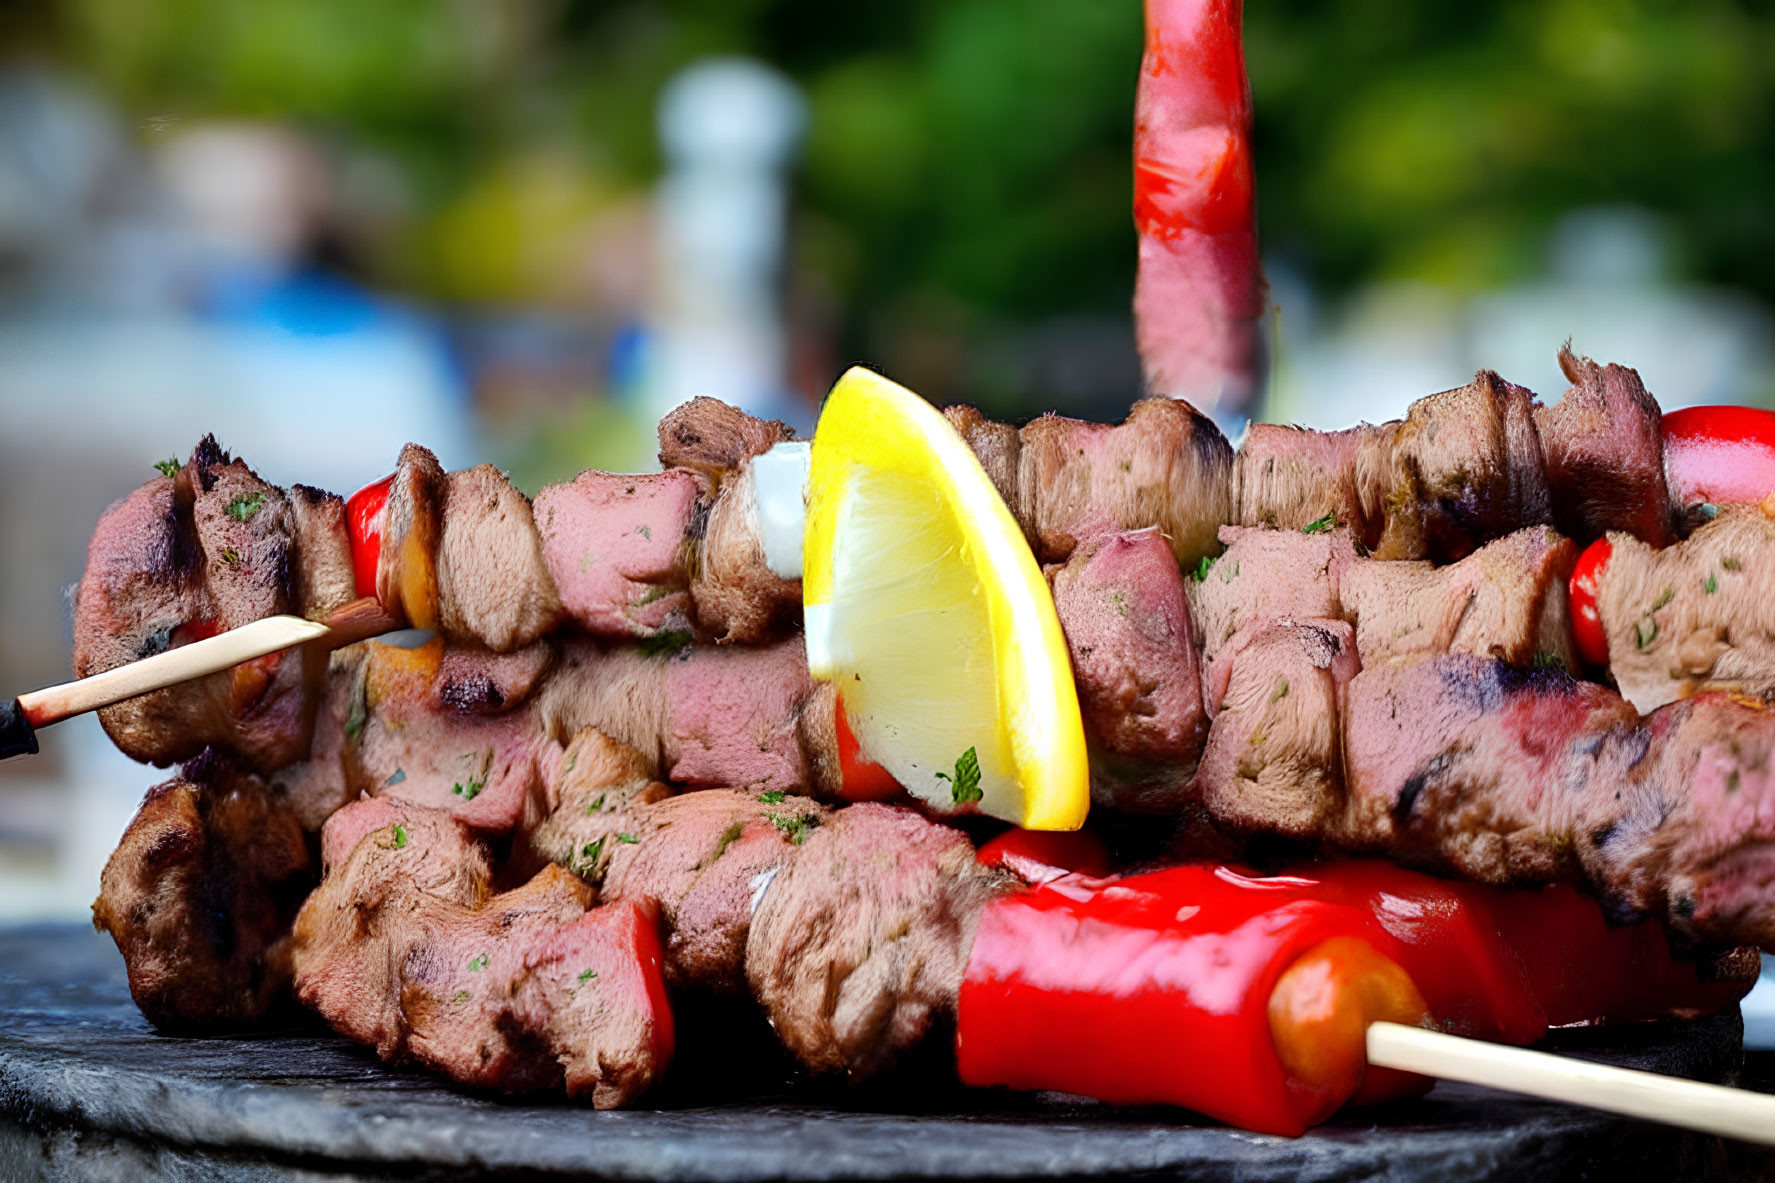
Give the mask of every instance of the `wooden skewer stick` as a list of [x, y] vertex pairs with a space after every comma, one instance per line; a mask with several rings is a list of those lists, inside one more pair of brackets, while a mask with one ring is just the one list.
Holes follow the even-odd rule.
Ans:
[[1574, 1104], [1747, 1141], [1775, 1145], [1775, 1096], [1651, 1073], [1608, 1066], [1534, 1050], [1502, 1045], [1389, 1022], [1374, 1022], [1366, 1030], [1367, 1057], [1370, 1064]]
[[[0, 758], [37, 751], [34, 729], [236, 666], [244, 662], [304, 644], [323, 644], [328, 650], [387, 633], [398, 625], [373, 599], [361, 599], [343, 607], [324, 623], [289, 615], [273, 616], [82, 679], [30, 692], [10, 702], [0, 700]], [[399, 643], [397, 634], [386, 637]]]
[[278, 615], [254, 621], [241, 627], [85, 678], [30, 692], [17, 698], [25, 718], [35, 728], [223, 670], [250, 660], [328, 636], [331, 630], [327, 624], [289, 615]]

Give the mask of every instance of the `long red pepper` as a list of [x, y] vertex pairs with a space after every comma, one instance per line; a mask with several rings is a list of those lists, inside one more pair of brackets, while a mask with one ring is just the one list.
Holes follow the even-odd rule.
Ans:
[[1333, 1088], [1292, 1079], [1271, 1033], [1269, 1006], [1279, 978], [1303, 956], [1354, 941], [1404, 969], [1437, 1026], [1457, 1033], [1520, 1045], [1539, 1039], [1549, 1024], [1717, 1010], [1743, 995], [1744, 985], [1700, 983], [1691, 967], [1675, 961], [1656, 927], [1610, 928], [1595, 904], [1566, 887], [1517, 893], [1441, 881], [1378, 862], [1317, 866], [1294, 875], [1254, 877], [1224, 867], [1188, 866], [1114, 881], [1070, 875], [992, 904], [983, 914], [961, 991], [956, 1041], [958, 1072], [967, 1084], [1062, 1090], [1129, 1104], [1172, 1103], [1257, 1132], [1297, 1135], [1358, 1094], [1371, 1101], [1412, 1089], [1411, 1078], [1393, 1077], [1381, 1088], [1364, 1088], [1360, 1074]]
[[1134, 302], [1137, 338], [1149, 389], [1154, 393], [1188, 398], [1204, 411], [1238, 413], [1256, 396], [1261, 375], [1260, 320], [1267, 297], [1257, 250], [1251, 137], [1252, 107], [1241, 42], [1242, 0], [1146, 0], [1146, 43], [1136, 100], [1134, 216], [1139, 238], [1139, 263]]

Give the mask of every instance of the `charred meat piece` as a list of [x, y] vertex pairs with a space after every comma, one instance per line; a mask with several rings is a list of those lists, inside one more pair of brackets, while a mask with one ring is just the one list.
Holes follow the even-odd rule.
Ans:
[[1574, 355], [1568, 345], [1558, 353], [1561, 367], [1571, 385], [1559, 403], [1536, 409], [1535, 419], [1543, 448], [1555, 522], [1563, 533], [1583, 543], [1610, 531], [1624, 531], [1657, 548], [1674, 540], [1672, 505], [1665, 478], [1660, 407], [1632, 369], [1613, 364], [1603, 365]]
[[[97, 524], [74, 603], [74, 673], [85, 677], [281, 611], [324, 618], [338, 605], [342, 518], [327, 508], [326, 495], [304, 490], [299, 508], [206, 436], [183, 469], [155, 479], [109, 508]], [[299, 650], [260, 659], [224, 672], [107, 708], [99, 714], [108, 734], [130, 757], [162, 766], [191, 758], [211, 744], [237, 755], [254, 768], [274, 769], [302, 757], [307, 749], [324, 657]]]
[[[356, 803], [337, 814], [328, 827], [361, 834], [348, 853], [335, 860], [297, 919], [293, 944], [297, 995], [345, 1035], [374, 1046], [385, 1059], [418, 1061], [466, 1084], [518, 1092], [559, 1087], [604, 1109], [629, 1102], [659, 1077], [671, 1055], [673, 1030], [661, 980], [655, 919], [650, 908], [629, 902], [593, 908], [594, 892], [569, 872], [550, 865], [521, 887], [494, 896], [485, 854], [456, 819], [420, 807], [379, 800]], [[328, 841], [335, 853], [345, 841]]]
[[1608, 641], [1609, 669], [1623, 695], [1643, 713], [1710, 688], [1765, 697], [1775, 696], [1775, 533], [1775, 524], [1761, 507], [1728, 507], [1684, 541], [1660, 550], [1623, 533], [1608, 535], [1612, 552], [1597, 576], [1596, 607]]
[[1406, 417], [1362, 438], [1356, 457], [1356, 482], [1363, 509], [1363, 540], [1376, 559], [1458, 560], [1485, 542], [1527, 525], [1552, 523], [1547, 481], [1529, 392], [1482, 369], [1467, 386], [1422, 398], [1413, 403]]
[[1237, 833], [1303, 838], [1319, 836], [1343, 803], [1338, 705], [1341, 689], [1361, 668], [1351, 627], [1339, 619], [1281, 620], [1240, 630], [1217, 660], [1207, 689], [1214, 717], [1194, 782], [1193, 791], [1219, 826]]
[[296, 560], [294, 597], [303, 615], [323, 621], [357, 598], [342, 497], [300, 483], [291, 487], [288, 498], [292, 519], [292, 530]]
[[223, 757], [207, 754], [185, 766], [180, 775], [150, 790], [102, 873], [100, 894], [93, 906], [94, 925], [112, 936], [125, 960], [132, 997], [149, 1021], [168, 1029], [227, 1026], [256, 1022], [286, 995], [290, 973], [287, 943], [292, 920], [315, 878], [307, 842], [296, 820], [259, 781], [238, 771]]
[[564, 611], [544, 555], [529, 501], [494, 467], [483, 465], [444, 477], [440, 538], [436, 560], [440, 623], [445, 634], [501, 653], [532, 644], [559, 624]]
[[697, 397], [671, 411], [659, 422], [658, 431], [660, 464], [666, 469], [685, 468], [702, 474], [713, 488], [718, 488], [725, 479], [751, 458], [795, 436], [792, 428], [779, 421], [758, 419], [732, 406], [708, 397]]
[[1075, 680], [1088, 732], [1095, 744], [1118, 755], [1188, 765], [1199, 753], [1206, 723], [1201, 700], [1199, 672], [1183, 578], [1165, 538], [1155, 529], [1117, 533], [1085, 544], [1051, 577], [1054, 599], [1072, 659]]
[[1547, 527], [1530, 527], [1485, 545], [1466, 558], [1439, 568], [1426, 562], [1358, 560], [1344, 568], [1338, 591], [1343, 616], [1356, 625], [1356, 641], [1365, 665], [1414, 653], [1472, 652], [1517, 665], [1575, 667], [1566, 587], [1577, 555], [1576, 546]]
[[688, 564], [693, 554], [699, 492], [697, 478], [683, 468], [657, 474], [625, 475], [586, 470], [571, 482], [547, 486], [538, 495], [535, 507], [544, 557], [569, 615], [589, 633], [610, 638], [649, 637], [692, 627]]
[[1169, 541], [1179, 563], [1188, 570], [1217, 550], [1216, 530], [1231, 518], [1232, 448], [1214, 424], [1183, 401], [1152, 397], [1136, 404], [1125, 422], [1115, 426], [1088, 423], [1054, 415], [1044, 415], [1021, 429], [1017, 480], [1018, 502], [1010, 506], [1043, 563], [1067, 560], [1083, 536], [1108, 528], [1128, 531], [1157, 526]]

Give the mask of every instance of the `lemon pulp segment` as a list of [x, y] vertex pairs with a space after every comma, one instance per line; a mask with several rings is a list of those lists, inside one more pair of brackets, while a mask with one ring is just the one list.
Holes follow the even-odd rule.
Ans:
[[1083, 823], [1089, 796], [1082, 722], [1065, 643], [1048, 588], [1015, 521], [971, 451], [936, 410], [916, 395], [866, 370], [853, 369], [840, 378], [822, 412], [811, 453], [803, 585], [810, 669], [815, 677], [835, 682], [863, 754], [881, 764], [910, 792], [943, 809], [956, 808], [957, 761], [971, 748], [979, 765], [979, 810], [1033, 829], [1074, 829]]

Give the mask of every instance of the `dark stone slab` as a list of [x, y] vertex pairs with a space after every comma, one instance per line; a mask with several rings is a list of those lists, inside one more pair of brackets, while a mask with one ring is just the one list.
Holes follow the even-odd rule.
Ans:
[[[1061, 1098], [967, 1092], [931, 1074], [865, 1093], [795, 1078], [730, 1017], [692, 1019], [678, 1086], [650, 1109], [603, 1113], [562, 1102], [521, 1102], [452, 1088], [423, 1073], [389, 1067], [312, 1023], [244, 1036], [191, 1038], [156, 1035], [132, 1006], [110, 941], [82, 929], [0, 930], [0, 1179], [69, 1178], [96, 1179], [606, 1178], [692, 1180], [938, 1178], [1167, 1178], [1231, 1180], [1765, 1178], [1775, 1171], [1775, 1156], [1740, 1144], [1462, 1086], [1440, 1086], [1426, 1099], [1336, 1121], [1294, 1141], [1198, 1123], [1180, 1112], [1119, 1110]], [[1615, 1063], [1714, 1080], [1730, 1078], [1740, 1065], [1740, 1023], [1735, 1015], [1688, 1023], [1562, 1035], [1561, 1049]]]

